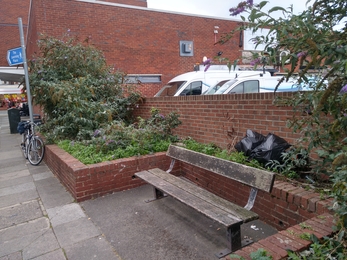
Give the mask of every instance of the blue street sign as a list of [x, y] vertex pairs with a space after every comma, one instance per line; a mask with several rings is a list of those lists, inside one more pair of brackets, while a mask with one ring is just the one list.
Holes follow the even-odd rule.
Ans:
[[8, 50], [7, 55], [7, 59], [9, 66], [20, 65], [18, 64], [23, 64], [23, 58], [22, 51], [22, 47], [17, 47], [19, 48], [16, 48]]

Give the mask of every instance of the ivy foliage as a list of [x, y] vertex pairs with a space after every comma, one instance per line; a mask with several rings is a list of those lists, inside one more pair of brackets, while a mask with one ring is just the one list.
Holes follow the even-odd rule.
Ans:
[[45, 113], [45, 123], [41, 129], [46, 135], [49, 141], [67, 138], [72, 139], [89, 139], [88, 132], [114, 120], [130, 121], [132, 109], [140, 99], [140, 94], [135, 91], [133, 87], [124, 84], [124, 73], [115, 70], [107, 66], [105, 57], [100, 51], [88, 43], [89, 39], [81, 43], [76, 37], [72, 37], [67, 34], [60, 39], [42, 35], [38, 41], [39, 52], [28, 62], [30, 73], [29, 77], [34, 104], [39, 105]]

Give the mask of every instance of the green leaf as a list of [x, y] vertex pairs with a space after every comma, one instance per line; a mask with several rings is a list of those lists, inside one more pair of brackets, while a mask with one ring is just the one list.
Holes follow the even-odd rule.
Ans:
[[265, 5], [269, 3], [269, 1], [263, 1], [259, 3], [259, 9], [262, 9]]
[[339, 234], [338, 232], [338, 237], [337, 241], [340, 242], [342, 242], [344, 238], [345, 234], [345, 231], [344, 230], [340, 230]]
[[281, 11], [286, 12], [286, 9], [282, 7], [277, 6], [272, 8], [267, 12], [270, 13], [277, 11]]

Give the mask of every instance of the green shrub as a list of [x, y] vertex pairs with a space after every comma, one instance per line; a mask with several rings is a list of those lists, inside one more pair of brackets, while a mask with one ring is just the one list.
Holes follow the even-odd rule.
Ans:
[[99, 162], [155, 153], [158, 152], [166, 151], [171, 143], [178, 141], [178, 137], [172, 134], [172, 130], [181, 124], [178, 113], [170, 112], [167, 116], [160, 114], [158, 109], [152, 108], [150, 118], [146, 119], [139, 118], [139, 123], [127, 124], [121, 121], [115, 121], [111, 122], [104, 127], [87, 133], [91, 138], [83, 140], [72, 141], [66, 140], [58, 142], [58, 146], [60, 147], [85, 164], [99, 163]]
[[76, 37], [71, 37], [67, 34], [60, 39], [42, 35], [38, 43], [40, 53], [28, 62], [30, 71], [29, 78], [34, 104], [40, 106], [45, 114], [45, 123], [41, 129], [45, 134], [48, 142], [64, 139], [78, 139], [82, 140], [91, 138], [89, 132], [114, 120], [129, 122], [132, 120], [132, 111], [140, 99], [140, 94], [134, 90], [134, 86], [126, 85], [123, 81], [125, 74], [106, 65], [106, 60], [102, 53], [86, 41], [81, 44]]
[[[240, 1], [239, 6], [229, 9], [233, 16], [246, 12], [247, 17], [242, 14], [241, 18], [244, 22], [241, 26], [221, 38], [220, 43], [224, 43], [230, 39], [232, 34], [245, 30], [256, 32], [264, 28], [268, 28], [269, 32], [262, 36], [257, 36], [252, 39], [256, 46], [264, 46], [261, 51], [254, 52], [254, 65], [270, 65], [283, 67], [286, 73], [282, 81], [286, 80], [297, 74], [297, 83], [309, 85], [311, 91], [300, 92], [289, 98], [277, 98], [274, 103], [293, 107], [293, 117], [288, 121], [288, 125], [294, 132], [303, 134], [298, 144], [305, 145], [309, 154], [314, 151], [319, 157], [311, 162], [313, 172], [317, 177], [322, 176], [329, 177], [333, 184], [330, 196], [334, 198], [334, 204], [333, 209], [337, 218], [335, 225], [336, 232], [332, 238], [325, 238], [320, 241], [311, 238], [314, 242], [308, 250], [298, 254], [292, 253], [289, 259], [346, 259], [347, 251], [347, 183], [347, 150], [346, 146], [347, 126], [347, 47], [346, 41], [347, 33], [347, 23], [343, 22], [346, 18], [347, 8], [345, 0], [314, 0], [309, 2], [313, 5], [298, 15], [293, 14], [293, 7], [285, 8], [277, 6], [267, 10], [268, 1], [263, 1], [258, 4], [251, 1]], [[278, 169], [291, 174], [291, 168], [296, 165], [290, 164], [284, 166], [277, 164]], [[282, 53], [287, 53], [284, 57], [280, 57]], [[315, 73], [310, 73], [310, 69], [314, 69]]]

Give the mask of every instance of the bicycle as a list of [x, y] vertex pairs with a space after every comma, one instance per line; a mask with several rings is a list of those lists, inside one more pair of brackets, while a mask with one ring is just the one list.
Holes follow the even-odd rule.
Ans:
[[39, 125], [35, 123], [30, 121], [26, 121], [22, 122], [19, 122], [17, 129], [18, 131], [22, 136], [22, 141], [21, 146], [24, 157], [33, 165], [36, 166], [40, 164], [43, 159], [45, 151], [45, 147], [42, 138], [35, 134], [35, 127]]

